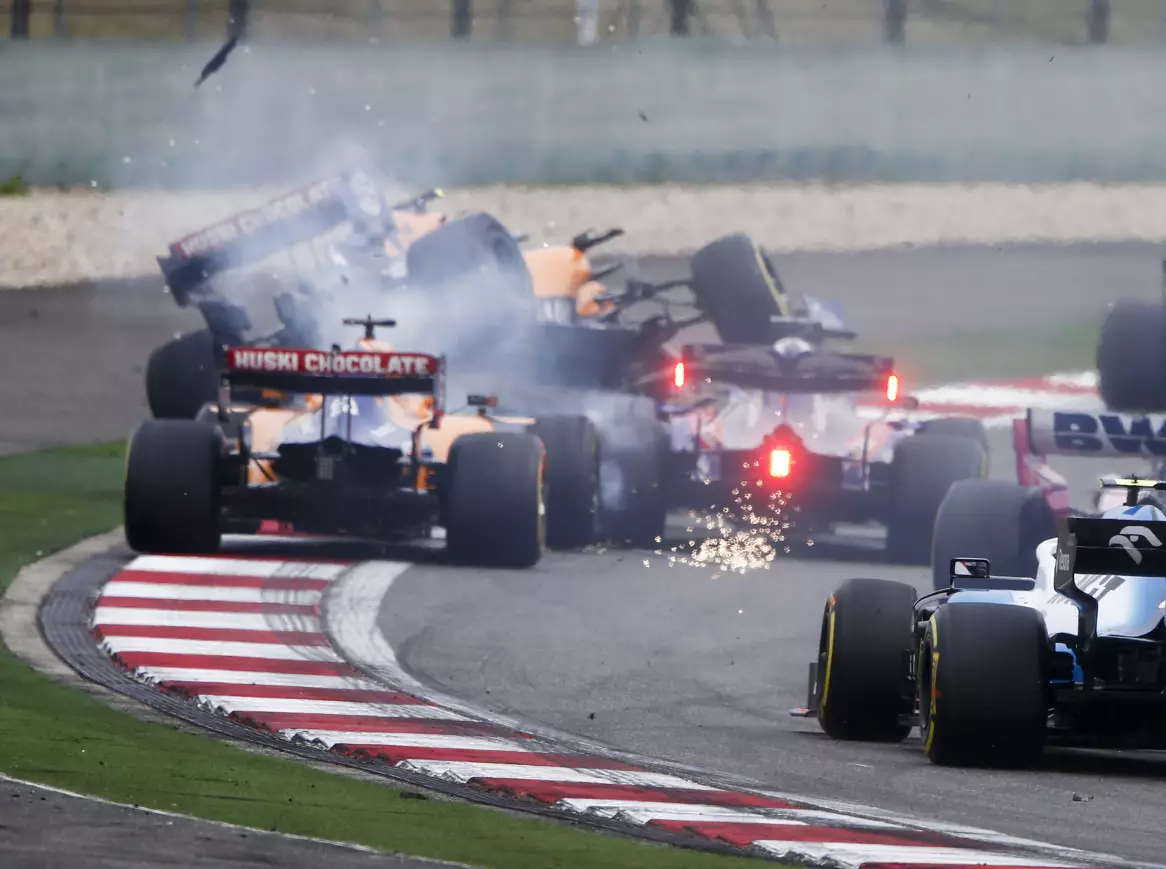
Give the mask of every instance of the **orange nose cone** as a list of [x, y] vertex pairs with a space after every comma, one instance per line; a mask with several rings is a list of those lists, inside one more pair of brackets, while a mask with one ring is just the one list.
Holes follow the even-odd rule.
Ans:
[[770, 455], [769, 472], [771, 477], [780, 478], [788, 477], [791, 469], [791, 456], [788, 450], [780, 449], [771, 451]]

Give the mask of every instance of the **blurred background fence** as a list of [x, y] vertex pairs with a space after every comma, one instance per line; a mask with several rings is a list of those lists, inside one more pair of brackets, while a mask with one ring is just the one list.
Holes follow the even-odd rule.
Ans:
[[729, 40], [765, 40], [792, 43], [900, 42], [930, 44], [1014, 41], [1061, 44], [1154, 43], [1166, 41], [1166, 0], [0, 0], [0, 11], [10, 25], [5, 31], [13, 39], [116, 38], [188, 41], [211, 39], [246, 29], [248, 40], [267, 41], [363, 40], [408, 43], [454, 39], [482, 41], [574, 42], [582, 43], [664, 37], [717, 37]]

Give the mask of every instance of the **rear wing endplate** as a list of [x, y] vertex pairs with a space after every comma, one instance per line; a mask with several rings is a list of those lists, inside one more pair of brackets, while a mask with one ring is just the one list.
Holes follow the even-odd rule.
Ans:
[[429, 394], [435, 396], [435, 411], [441, 412], [444, 387], [444, 359], [426, 354], [370, 351], [325, 351], [309, 349], [280, 349], [237, 347], [227, 349], [223, 379], [229, 387], [243, 386], [291, 393], [387, 396], [403, 394]]
[[168, 286], [179, 305], [187, 306], [192, 291], [215, 275], [260, 261], [271, 255], [310, 241], [349, 221], [372, 221], [389, 211], [370, 175], [354, 170], [288, 192], [262, 206], [239, 213], [170, 244], [168, 255], [157, 259]]
[[1055, 553], [1053, 585], [1055, 590], [1073, 603], [1078, 611], [1077, 660], [1083, 671], [1083, 688], [1087, 693], [1094, 689], [1094, 649], [1097, 636], [1098, 614], [1098, 599], [1078, 587], [1075, 580], [1078, 575], [1111, 575], [1142, 577], [1166, 577], [1166, 521], [1143, 521], [1072, 516], [1065, 518]]

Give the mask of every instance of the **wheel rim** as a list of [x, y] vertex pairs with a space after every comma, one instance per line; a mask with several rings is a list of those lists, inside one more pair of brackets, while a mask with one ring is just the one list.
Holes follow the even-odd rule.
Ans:
[[931, 644], [925, 641], [920, 644], [918, 658], [916, 679], [917, 687], [917, 701], [920, 718], [920, 730], [923, 741], [923, 751], [929, 754], [932, 748], [932, 722], [933, 682], [932, 653]]
[[832, 606], [828, 603], [824, 611], [820, 635], [817, 667], [815, 677], [815, 694], [818, 700], [819, 716], [825, 713], [828, 696], [828, 678], [831, 665], [831, 652], [833, 628]]

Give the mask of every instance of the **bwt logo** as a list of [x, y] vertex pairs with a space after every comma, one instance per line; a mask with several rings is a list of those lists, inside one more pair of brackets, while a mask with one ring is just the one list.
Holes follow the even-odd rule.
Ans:
[[1099, 453], [1112, 452], [1135, 455], [1145, 452], [1155, 456], [1166, 456], [1166, 423], [1161, 416], [1153, 420], [1147, 417], [1135, 418], [1103, 413], [1097, 414], [1082, 412], [1054, 412], [1053, 417], [1053, 436], [1057, 450], [1064, 450]]
[[1160, 548], [1163, 544], [1156, 535], [1144, 526], [1127, 526], [1121, 529], [1120, 533], [1110, 538], [1109, 546], [1119, 546], [1125, 549], [1136, 564], [1140, 565], [1143, 560], [1143, 556], [1136, 545], [1137, 540], [1141, 537], [1153, 548]]

